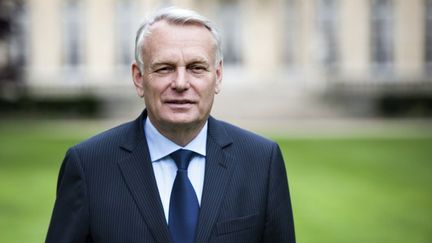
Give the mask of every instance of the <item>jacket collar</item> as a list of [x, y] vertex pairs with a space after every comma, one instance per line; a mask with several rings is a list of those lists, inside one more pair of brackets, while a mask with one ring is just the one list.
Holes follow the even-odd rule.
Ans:
[[[136, 146], [144, 141], [147, 145], [146, 141], [145, 136], [143, 125], [143, 121], [147, 118], [147, 110], [144, 110], [139, 117], [134, 120], [130, 122], [130, 129], [128, 129], [121, 143], [120, 147], [130, 152], [132, 152], [136, 147]], [[210, 116], [208, 120], [208, 139], [213, 139], [216, 145], [221, 146], [219, 147], [224, 148], [229, 145], [233, 142], [231, 138], [223, 126], [221, 122], [214, 118], [215, 117]]]

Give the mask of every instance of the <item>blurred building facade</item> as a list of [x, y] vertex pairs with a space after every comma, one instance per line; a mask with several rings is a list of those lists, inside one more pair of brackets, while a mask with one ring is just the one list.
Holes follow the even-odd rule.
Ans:
[[[59, 96], [75, 96], [85, 93], [101, 97], [107, 101], [115, 97], [134, 97], [132, 83], [130, 79], [130, 65], [133, 60], [134, 38], [136, 29], [145, 16], [159, 7], [173, 5], [195, 9], [214, 20], [222, 33], [226, 72], [224, 84], [228, 90], [223, 100], [230, 102], [240, 97], [239, 92], [245, 91], [271, 101], [261, 105], [264, 111], [269, 105], [279, 110], [288, 109], [294, 100], [286, 97], [297, 97], [291, 108], [293, 112], [303, 110], [294, 107], [302, 106], [318, 96], [330, 98], [330, 103], [349, 103], [366, 112], [370, 112], [371, 107], [363, 104], [371, 104], [378, 100], [385, 106], [385, 99], [394, 98], [406, 102], [410, 100], [430, 102], [432, 92], [432, 0], [269, 0], [265, 1], [259, 0], [2, 0], [0, 4], [0, 68], [1, 96], [11, 99], [20, 94], [14, 87], [25, 87], [26, 93], [36, 97]], [[243, 97], [248, 104], [244, 108], [256, 109], [260, 104], [254, 104], [253, 95]]]

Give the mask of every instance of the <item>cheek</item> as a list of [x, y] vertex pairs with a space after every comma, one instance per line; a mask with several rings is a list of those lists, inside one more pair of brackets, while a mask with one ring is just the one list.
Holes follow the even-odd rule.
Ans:
[[143, 86], [144, 88], [144, 97], [147, 97], [148, 100], [153, 100], [159, 98], [162, 94], [164, 89], [163, 82], [162, 82], [158, 80], [151, 79], [151, 80], [146, 81]]
[[154, 87], [150, 86], [146, 85], [148, 86], [144, 86], [144, 98], [145, 106], [149, 108], [157, 106], [158, 100], [157, 96], [158, 97], [160, 96], [157, 92]]
[[204, 102], [206, 106], [207, 106], [212, 103], [213, 99], [214, 99], [216, 87], [213, 85], [209, 86], [207, 86], [202, 89], [201, 95], [202, 99]]

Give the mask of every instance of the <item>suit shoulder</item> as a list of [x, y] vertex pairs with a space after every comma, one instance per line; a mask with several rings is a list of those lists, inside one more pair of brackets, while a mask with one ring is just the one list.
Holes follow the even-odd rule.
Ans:
[[87, 149], [97, 147], [102, 147], [106, 148], [119, 145], [122, 140], [126, 133], [127, 134], [131, 127], [133, 122], [128, 122], [109, 129], [93, 136], [75, 145], [74, 147], [79, 150]]

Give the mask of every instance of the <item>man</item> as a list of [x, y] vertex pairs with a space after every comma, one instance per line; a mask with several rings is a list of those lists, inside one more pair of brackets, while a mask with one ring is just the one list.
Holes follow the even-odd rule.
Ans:
[[219, 92], [223, 69], [222, 56], [218, 34], [210, 22], [193, 11], [168, 7], [159, 11], [139, 29], [136, 39], [136, 60], [132, 67], [132, 76], [138, 95], [144, 98], [146, 109], [138, 119], [107, 131], [69, 149], [62, 165], [58, 182], [57, 196], [46, 242], [58, 243], [67, 242], [73, 243], [92, 242], [104, 243], [145, 242], [175, 243], [202, 242], [273, 242], [295, 242], [292, 212], [284, 163], [279, 147], [275, 143], [209, 116], [215, 94]]

